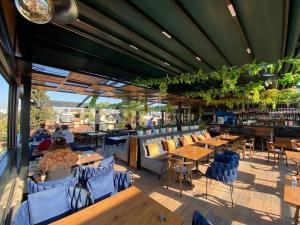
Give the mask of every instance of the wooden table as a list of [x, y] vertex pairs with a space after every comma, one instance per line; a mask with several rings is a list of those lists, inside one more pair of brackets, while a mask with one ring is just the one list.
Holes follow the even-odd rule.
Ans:
[[[80, 154], [80, 158], [74, 166], [79, 165], [89, 164], [92, 163], [102, 160], [104, 157], [99, 154], [99, 153], [92, 151], [93, 152], [87, 151], [89, 152], [84, 152]], [[29, 163], [28, 176], [30, 177], [35, 175], [35, 173], [36, 172], [33, 172], [38, 170], [38, 162], [36, 161], [30, 161]]]
[[299, 214], [300, 206], [300, 175], [298, 175], [298, 186], [293, 188], [291, 185], [291, 176], [286, 176], [284, 190], [284, 201], [288, 203], [296, 206], [295, 219], [294, 225], [297, 225], [298, 223]]
[[[160, 225], [158, 224], [167, 225], [179, 225], [184, 223], [183, 219], [176, 214], [154, 200], [135, 187], [131, 187], [91, 206], [51, 224], [54, 225], [123, 225]], [[161, 213], [166, 219], [166, 221], [161, 221], [160, 217]]]
[[210, 146], [219, 147], [228, 143], [228, 141], [217, 139], [208, 139], [204, 140], [201, 140], [197, 143], [205, 144], [206, 146]]
[[171, 151], [169, 151], [169, 155], [170, 154], [182, 157], [186, 159], [188, 159], [192, 160], [196, 162], [196, 171], [200, 172], [199, 171], [198, 166], [198, 161], [203, 158], [205, 157], [209, 157], [210, 154], [214, 152], [214, 150], [197, 146], [195, 145], [187, 145], [189, 146], [185, 146], [175, 149], [177, 150]]
[[234, 135], [220, 135], [215, 138], [219, 138], [219, 139], [231, 142], [233, 142], [240, 138], [240, 136]]
[[300, 152], [292, 151], [285, 151], [285, 153], [288, 159], [290, 159], [296, 163], [297, 173], [298, 175], [300, 172], [299, 166], [300, 160]]

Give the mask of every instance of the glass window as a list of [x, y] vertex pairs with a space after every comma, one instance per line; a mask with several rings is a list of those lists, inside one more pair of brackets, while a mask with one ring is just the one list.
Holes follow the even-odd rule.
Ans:
[[7, 116], [8, 102], [9, 86], [8, 84], [2, 76], [0, 73], [0, 97], [1, 95], [0, 102], [0, 154], [6, 149], [7, 143], [7, 126], [8, 114]]

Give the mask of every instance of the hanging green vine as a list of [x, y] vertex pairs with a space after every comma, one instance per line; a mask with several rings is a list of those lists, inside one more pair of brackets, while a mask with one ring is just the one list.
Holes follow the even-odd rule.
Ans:
[[[212, 88], [208, 90], [198, 91], [191, 91], [184, 93], [185, 96], [195, 98], [201, 98], [208, 104], [224, 104], [230, 108], [234, 107], [235, 105], [257, 103], [271, 105], [274, 107], [278, 102], [278, 98], [274, 99], [274, 95], [277, 95], [280, 91], [276, 89], [272, 89], [266, 90], [271, 81], [269, 80], [264, 82], [258, 78], [267, 73], [275, 74], [273, 73], [279, 74], [278, 84], [280, 84], [282, 89], [295, 85], [300, 82], [300, 58], [285, 58], [280, 60], [275, 63], [266, 63], [264, 62], [258, 63], [254, 61], [239, 67], [234, 66], [230, 67], [223, 66], [220, 70], [206, 73], [200, 70], [192, 73], [184, 73], [178, 76], [171, 77], [167, 75], [166, 77], [157, 79], [143, 79], [137, 78], [133, 84], [151, 87], [159, 87], [161, 95], [164, 96], [167, 94], [169, 86], [181, 84], [190, 85], [196, 85], [208, 80], [215, 81], [220, 84], [220, 88]], [[254, 78], [259, 81], [252, 81], [240, 86], [238, 82], [241, 76], [242, 75], [247, 75]], [[284, 63], [290, 66], [289, 72], [282, 74], [280, 74]]]

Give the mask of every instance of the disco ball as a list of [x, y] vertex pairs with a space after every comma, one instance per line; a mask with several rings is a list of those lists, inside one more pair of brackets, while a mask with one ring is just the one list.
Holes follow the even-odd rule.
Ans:
[[51, 20], [54, 13], [54, 8], [52, 0], [15, 0], [15, 4], [18, 10], [24, 18], [34, 23], [40, 24], [44, 24], [49, 22]]

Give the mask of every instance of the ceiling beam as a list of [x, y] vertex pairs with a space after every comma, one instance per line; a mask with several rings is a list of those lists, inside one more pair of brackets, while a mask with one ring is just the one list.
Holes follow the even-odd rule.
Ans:
[[[180, 67], [182, 71], [186, 72], [189, 70], [185, 69], [188, 67], [192, 70], [198, 70], [198, 68], [197, 68], [192, 65], [166, 49], [160, 46], [153, 42], [147, 37], [143, 35], [137, 33], [128, 27], [124, 24], [111, 18], [111, 17], [104, 12], [99, 12], [101, 11], [96, 10], [90, 6], [81, 2], [78, 2], [79, 6], [81, 10], [80, 19], [90, 24], [91, 22], [94, 23], [94, 26], [101, 30], [104, 30], [97, 26], [102, 24], [97, 24], [97, 20], [105, 18], [107, 20], [108, 20], [118, 26], [122, 27], [123, 31], [125, 29], [126, 31], [137, 38], [142, 39], [145, 43], [145, 41], [152, 45], [159, 50], [164, 52], [169, 55], [173, 58], [179, 61], [183, 64], [185, 64], [186, 68], [181, 68], [182, 66], [177, 65], [175, 66]], [[136, 46], [149, 54], [153, 55], [157, 58], [159, 58], [163, 61], [174, 66], [174, 62], [169, 60], [172, 60], [170, 59], [162, 59], [161, 56], [153, 52], [149, 52], [149, 50], [144, 49], [143, 46], [138, 44], [131, 41], [131, 44]], [[124, 38], [121, 33], [121, 35], [114, 34], [113, 36], [123, 40]], [[86, 21], [89, 20], [89, 22]]]
[[86, 96], [77, 106], [77, 107], [81, 107], [91, 96]]
[[235, 10], [237, 15], [232, 17], [242, 38], [245, 48], [245, 52], [248, 47], [251, 51], [250, 55], [248, 52], [249, 57], [252, 62], [255, 58], [255, 53], [253, 51], [253, 47], [252, 49], [249, 41], [239, 20], [238, 10], [237, 12], [236, 8], [232, 2], [232, 0], [225, 0], [227, 6], [231, 5], [233, 6]]
[[289, 12], [290, 4], [290, 0], [285, 0], [284, 3], [284, 10], [283, 27], [283, 34], [282, 41], [283, 39], [282, 48], [282, 52], [281, 57], [284, 58], [286, 50], [287, 38], [289, 23]]
[[136, 11], [140, 15], [153, 25], [157, 27], [158, 29], [162, 31], [166, 31], [169, 34], [171, 34], [172, 38], [186, 49], [190, 52], [196, 57], [200, 57], [201, 59], [210, 69], [214, 70], [217, 68], [215, 68], [208, 62], [204, 59], [204, 57], [197, 53], [191, 48], [179, 39], [166, 28], [164, 28], [164, 27], [149, 16], [145, 14], [142, 10], [133, 3], [128, 1], [120, 0], [129, 7]]
[[193, 26], [207, 39], [207, 41], [211, 43], [211, 44], [217, 51], [225, 60], [231, 67], [233, 64], [226, 56], [222, 51], [214, 42], [209, 36], [202, 28], [198, 23], [192, 16], [189, 12], [183, 5], [183, 4], [178, 1], [170, 0], [172, 3], [184, 17], [188, 18], [187, 19], [191, 24]]
[[[71, 25], [68, 26], [56, 25], [61, 27], [76, 34], [88, 39], [97, 43], [105, 46], [117, 51], [121, 53], [129, 56], [135, 59], [139, 60], [148, 64], [164, 71], [171, 75], [175, 75], [181, 73], [181, 70], [172, 65], [168, 66], [164, 65], [162, 60], [156, 58], [141, 50], [138, 52], [142, 52], [143, 54], [147, 54], [148, 56], [153, 58], [158, 61], [159, 60], [161, 64], [155, 62], [151, 60], [151, 61], [144, 56], [138, 55], [133, 53], [127, 49], [125, 49], [120, 46], [116, 46], [115, 44], [107, 42], [106, 40], [101, 39], [99, 33], [114, 39], [119, 42], [120, 42], [120, 45], [125, 45], [129, 47], [131, 46], [127, 43], [101, 30], [84, 22], [79, 20]], [[85, 32], [81, 31], [83, 26], [84, 28], [85, 26]]]
[[123, 64], [117, 63], [114, 61], [109, 60], [100, 56], [96, 55], [93, 53], [87, 52], [87, 51], [72, 47], [63, 43], [47, 39], [44, 37], [39, 36], [35, 36], [35, 38], [42, 40], [44, 42], [52, 43], [53, 44], [57, 46], [64, 47], [62, 48], [68, 49], [72, 51], [80, 53], [90, 57], [91, 58], [97, 59], [97, 61], [101, 61], [102, 63], [107, 64], [114, 68], [119, 68], [124, 71], [131, 74], [135, 75], [140, 74], [147, 74], [147, 71], [139, 71], [132, 68]]

